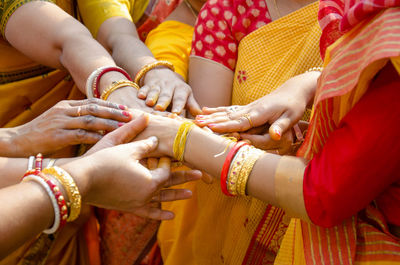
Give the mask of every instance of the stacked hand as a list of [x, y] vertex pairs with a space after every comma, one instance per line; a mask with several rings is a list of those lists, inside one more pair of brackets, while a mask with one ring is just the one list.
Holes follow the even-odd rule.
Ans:
[[133, 212], [139, 215], [155, 219], [173, 219], [173, 213], [159, 209], [153, 202], [176, 200], [189, 198], [191, 194], [190, 190], [166, 189], [170, 186], [201, 178], [201, 174], [198, 170], [170, 172], [170, 160], [166, 158], [161, 158], [156, 166], [149, 170], [140, 164], [139, 160], [147, 157], [157, 148], [158, 140], [154, 136], [140, 141], [129, 142], [147, 126], [148, 119], [146, 115], [142, 115], [131, 122], [107, 135], [82, 158], [69, 163], [63, 166], [75, 179], [83, 197], [85, 203], [111, 209]]

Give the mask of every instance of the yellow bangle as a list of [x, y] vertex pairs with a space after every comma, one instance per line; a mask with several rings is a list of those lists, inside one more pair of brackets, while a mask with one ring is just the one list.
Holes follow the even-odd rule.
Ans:
[[239, 178], [241, 172], [249, 151], [250, 151], [250, 146], [246, 145], [239, 149], [239, 150], [232, 161], [228, 176], [227, 183], [228, 192], [233, 195], [238, 195], [239, 193], [237, 192], [240, 179]]
[[162, 66], [166, 67], [173, 71], [175, 71], [174, 65], [168, 61], [162, 60], [163, 61], [158, 61], [151, 63], [147, 64], [141, 68], [139, 72], [136, 75], [134, 79], [134, 82], [140, 86], [141, 79], [151, 70], [157, 67]]
[[306, 73], [315, 71], [320, 72], [322, 72], [324, 68], [322, 67], [313, 67], [309, 69], [306, 71]]
[[237, 194], [245, 196], [246, 194], [246, 190], [248, 179], [254, 166], [256, 162], [264, 152], [264, 151], [258, 149], [253, 147], [251, 147], [249, 151], [248, 155], [245, 159], [244, 163], [240, 171], [238, 178], [236, 189]]
[[68, 196], [70, 207], [70, 212], [68, 217], [67, 222], [71, 222], [78, 218], [81, 210], [81, 196], [77, 186], [70, 174], [61, 168], [55, 166], [53, 167], [45, 168], [41, 171], [45, 174], [51, 175], [59, 181], [63, 185], [66, 190]]
[[128, 86], [130, 86], [136, 88], [138, 91], [139, 87], [136, 83], [128, 80], [121, 80], [119, 81], [113, 82], [110, 86], [103, 91], [100, 98], [104, 100], [107, 100], [110, 94], [116, 90], [123, 87]]
[[173, 149], [174, 157], [179, 161], [184, 161], [184, 155], [187, 138], [189, 133], [193, 128], [195, 125], [193, 122], [189, 121], [184, 121], [180, 126], [176, 135], [175, 140], [174, 138]]

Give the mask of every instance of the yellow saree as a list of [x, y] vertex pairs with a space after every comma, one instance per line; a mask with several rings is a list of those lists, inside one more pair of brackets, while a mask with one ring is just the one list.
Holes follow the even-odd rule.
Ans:
[[[161, 223], [158, 238], [165, 265], [186, 264], [190, 265], [227, 264], [265, 264], [272, 263], [279, 248], [282, 237], [290, 220], [282, 210], [252, 198], [229, 198], [223, 195], [217, 181], [209, 186], [201, 182], [185, 184], [185, 187], [194, 190], [193, 199], [185, 201], [163, 203], [163, 208], [175, 211], [176, 215], [175, 220]], [[232, 104], [247, 104], [262, 96], [271, 92], [290, 78], [322, 64], [319, 54], [318, 42], [320, 33], [317, 17], [318, 3], [314, 3], [280, 19], [266, 25], [244, 37], [240, 43], [238, 60], [234, 77]]]

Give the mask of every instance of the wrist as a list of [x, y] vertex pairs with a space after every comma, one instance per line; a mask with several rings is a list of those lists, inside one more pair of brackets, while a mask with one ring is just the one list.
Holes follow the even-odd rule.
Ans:
[[18, 135], [17, 130], [18, 126], [13, 128], [1, 128], [0, 131], [0, 144], [1, 156], [10, 157], [15, 157], [27, 155], [32, 154], [26, 147], [19, 139], [19, 133]]

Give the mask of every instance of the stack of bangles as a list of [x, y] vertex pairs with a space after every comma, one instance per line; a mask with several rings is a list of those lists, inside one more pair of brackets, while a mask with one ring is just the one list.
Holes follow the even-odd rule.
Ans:
[[134, 82], [140, 86], [142, 80], [147, 73], [151, 70], [158, 67], [166, 67], [170, 69], [171, 71], [175, 71], [174, 65], [168, 61], [164, 60], [160, 60], [152, 63], [147, 64], [141, 68], [141, 69], [136, 75], [134, 79]]
[[81, 196], [74, 180], [66, 171], [61, 168], [54, 166], [42, 168], [42, 163], [43, 159], [41, 154], [36, 155], [35, 168], [31, 170], [31, 163], [34, 159], [29, 158], [28, 166], [28, 170], [24, 175], [21, 182], [33, 181], [41, 185], [46, 191], [51, 201], [54, 211], [54, 222], [51, 227], [43, 231], [45, 234], [52, 234], [58, 231], [68, 222], [71, 222], [78, 218], [81, 210]]
[[230, 150], [226, 158], [222, 168], [220, 182], [221, 180], [221, 189], [224, 194], [228, 196], [246, 195], [246, 190], [248, 179], [254, 166], [256, 162], [265, 152], [254, 147], [245, 142], [237, 142]]

